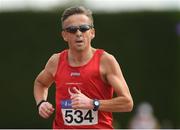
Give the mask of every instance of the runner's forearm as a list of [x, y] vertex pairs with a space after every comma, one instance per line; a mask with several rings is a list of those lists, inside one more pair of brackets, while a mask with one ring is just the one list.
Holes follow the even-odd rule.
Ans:
[[35, 81], [34, 88], [34, 98], [35, 96], [36, 103], [37, 105], [40, 101], [44, 100], [47, 100], [48, 92], [48, 88], [43, 86], [42, 84], [37, 81]]
[[100, 105], [99, 109], [100, 111], [115, 112], [128, 112], [132, 110], [133, 106], [133, 102], [131, 98], [123, 97], [117, 97], [112, 99], [106, 100], [100, 100]]

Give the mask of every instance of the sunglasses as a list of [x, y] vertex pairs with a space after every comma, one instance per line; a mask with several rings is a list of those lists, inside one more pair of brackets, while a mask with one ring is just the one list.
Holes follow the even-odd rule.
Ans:
[[62, 30], [65, 31], [66, 31], [70, 33], [76, 33], [77, 31], [78, 30], [82, 32], [85, 32], [91, 29], [92, 28], [94, 27], [91, 25], [81, 25], [79, 26], [70, 26]]

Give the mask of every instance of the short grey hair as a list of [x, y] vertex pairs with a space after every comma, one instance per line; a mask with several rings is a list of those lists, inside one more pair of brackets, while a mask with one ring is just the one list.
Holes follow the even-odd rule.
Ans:
[[64, 10], [63, 15], [62, 13], [61, 22], [63, 26], [63, 22], [70, 16], [76, 14], [83, 14], [87, 16], [92, 22], [92, 26], [93, 26], [93, 22], [94, 22], [92, 14], [92, 11], [91, 10], [86, 8], [82, 6], [77, 6], [73, 7], [70, 7]]

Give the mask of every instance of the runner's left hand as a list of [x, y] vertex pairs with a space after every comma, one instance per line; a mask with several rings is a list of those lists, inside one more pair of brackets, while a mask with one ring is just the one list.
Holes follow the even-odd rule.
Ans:
[[75, 109], [93, 109], [93, 100], [89, 98], [85, 95], [79, 90], [75, 87], [73, 89], [75, 93], [76, 94], [71, 95], [72, 104], [72, 108]]

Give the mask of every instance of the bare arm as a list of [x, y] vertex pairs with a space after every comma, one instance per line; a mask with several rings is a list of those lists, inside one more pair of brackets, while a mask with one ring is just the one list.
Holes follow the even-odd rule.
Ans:
[[[56, 72], [59, 56], [58, 54], [54, 54], [48, 61], [45, 67], [36, 78], [34, 84], [34, 97], [36, 101], [36, 104], [38, 104], [43, 100], [47, 100], [48, 93], [48, 89], [52, 84], [54, 81], [54, 77]], [[54, 109], [50, 103], [46, 102], [45, 102], [40, 105], [42, 106], [39, 106], [39, 113], [42, 117], [47, 118], [51, 115]], [[47, 114], [46, 112], [47, 110]]]
[[[100, 71], [103, 81], [107, 83], [114, 87], [114, 89], [117, 95], [117, 97], [107, 100], [100, 100], [100, 105], [99, 110], [103, 111], [112, 112], [127, 112], [132, 110], [133, 106], [133, 102], [129, 89], [123, 76], [119, 65], [113, 56], [107, 53], [104, 53], [102, 56], [100, 66]], [[72, 103], [72, 107], [75, 109], [93, 109], [93, 99], [88, 98], [88, 97], [79, 91], [80, 90], [75, 89], [75, 91], [78, 93], [72, 96], [71, 95]]]
[[107, 82], [108, 83], [112, 86], [113, 86], [115, 91], [117, 95], [118, 96], [112, 99], [106, 100], [100, 100], [100, 104], [99, 110], [103, 111], [116, 112], [127, 112], [132, 110], [133, 106], [133, 101], [131, 95], [129, 91], [129, 89], [124, 78], [120, 67], [118, 63], [115, 58], [111, 55], [107, 53], [104, 53], [101, 60], [101, 71], [105, 78]]

